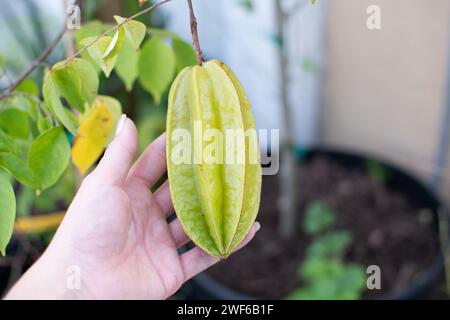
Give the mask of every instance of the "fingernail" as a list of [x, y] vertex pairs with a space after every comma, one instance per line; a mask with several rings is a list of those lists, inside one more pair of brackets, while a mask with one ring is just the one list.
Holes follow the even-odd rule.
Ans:
[[255, 228], [255, 232], [259, 231], [261, 226], [259, 222], [255, 222], [254, 224]]
[[124, 114], [122, 114], [119, 119], [118, 122], [116, 129], [115, 136], [116, 138], [119, 135], [123, 128], [126, 120], [127, 118], [128, 117]]

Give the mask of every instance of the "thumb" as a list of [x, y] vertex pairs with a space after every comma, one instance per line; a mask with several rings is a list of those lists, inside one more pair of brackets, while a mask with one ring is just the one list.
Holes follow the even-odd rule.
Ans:
[[95, 180], [102, 184], [121, 185], [125, 182], [126, 178], [131, 167], [134, 162], [138, 147], [138, 136], [136, 127], [131, 119], [127, 118], [127, 116], [123, 114], [119, 119], [114, 140], [110, 144], [106, 150], [104, 155], [97, 167], [91, 174], [91, 179]]

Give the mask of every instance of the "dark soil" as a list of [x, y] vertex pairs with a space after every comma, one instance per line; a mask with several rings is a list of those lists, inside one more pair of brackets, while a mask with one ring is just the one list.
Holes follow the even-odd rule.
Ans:
[[239, 292], [259, 298], [274, 299], [282, 299], [301, 285], [296, 272], [304, 257], [305, 250], [310, 242], [309, 238], [300, 231], [306, 206], [311, 202], [318, 200], [324, 201], [337, 212], [336, 230], [351, 230], [354, 241], [346, 255], [346, 261], [361, 263], [364, 267], [374, 264], [380, 266], [382, 274], [382, 289], [369, 291], [364, 294], [364, 298], [375, 298], [383, 294], [405, 288], [418, 274], [432, 264], [438, 251], [438, 239], [431, 222], [425, 223], [420, 217], [421, 208], [411, 197], [367, 175], [365, 170], [350, 168], [323, 156], [319, 156], [306, 163], [298, 166], [299, 189], [298, 194], [298, 231], [291, 239], [281, 240], [276, 230], [278, 215], [277, 209], [278, 189], [278, 176], [264, 176], [260, 212], [257, 220], [261, 223], [261, 229], [255, 238], [247, 247], [209, 270], [208, 274], [226, 286]]

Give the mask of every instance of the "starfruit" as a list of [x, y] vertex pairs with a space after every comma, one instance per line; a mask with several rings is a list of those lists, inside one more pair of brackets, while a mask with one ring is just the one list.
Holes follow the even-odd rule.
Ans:
[[256, 130], [251, 108], [243, 88], [234, 74], [223, 62], [212, 60], [200, 66], [187, 67], [180, 72], [170, 89], [167, 122], [167, 150], [168, 176], [172, 198], [177, 216], [185, 232], [196, 245], [211, 255], [220, 258], [225, 258], [239, 245], [251, 228], [259, 208], [261, 185], [261, 170]]

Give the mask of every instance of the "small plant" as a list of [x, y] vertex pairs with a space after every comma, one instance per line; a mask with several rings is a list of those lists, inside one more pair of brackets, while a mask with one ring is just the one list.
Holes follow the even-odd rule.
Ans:
[[390, 176], [390, 172], [388, 168], [385, 165], [378, 161], [374, 160], [367, 160], [366, 163], [366, 169], [369, 176], [373, 179], [385, 184], [389, 181]]
[[360, 298], [365, 288], [365, 273], [362, 266], [354, 263], [346, 264], [343, 260], [346, 251], [352, 242], [352, 237], [351, 233], [345, 230], [335, 231], [331, 231], [336, 219], [336, 213], [323, 202], [319, 201], [310, 204], [307, 208], [303, 227], [303, 231], [314, 239], [307, 249], [306, 258], [299, 267], [298, 274], [304, 286], [292, 292], [287, 299], [304, 300], [316, 299], [329, 300], [351, 300]]

